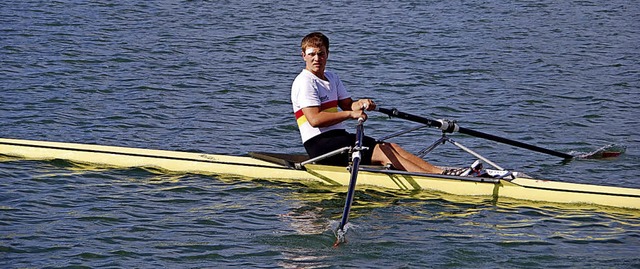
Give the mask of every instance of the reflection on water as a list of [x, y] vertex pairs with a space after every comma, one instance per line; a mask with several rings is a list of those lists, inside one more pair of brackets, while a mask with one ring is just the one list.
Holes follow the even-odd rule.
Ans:
[[[507, 247], [537, 248], [541, 246], [558, 246], [568, 244], [625, 244], [631, 239], [637, 243], [640, 236], [640, 211], [589, 205], [577, 205], [539, 203], [509, 199], [501, 199], [497, 202], [490, 198], [480, 197], [457, 196], [431, 192], [409, 192], [369, 189], [357, 191], [350, 221], [352, 225], [346, 237], [359, 241], [364, 239], [359, 237], [380, 236], [389, 232], [397, 235], [399, 240], [411, 238], [413, 233], [423, 234], [428, 231], [439, 240], [447, 242], [462, 240], [469, 243], [490, 244]], [[339, 220], [344, 199], [343, 194], [332, 187], [324, 187], [325, 191], [303, 191], [292, 194], [291, 201], [297, 201], [296, 208], [281, 216], [299, 235], [325, 235], [333, 228], [327, 220]], [[417, 230], [393, 231], [394, 226], [411, 227], [423, 227]], [[376, 218], [385, 215], [385, 219]]]
[[[498, 260], [481, 266], [511, 265], [514, 260], [523, 259], [540, 266], [553, 262], [559, 265], [578, 265], [586, 250], [604, 247], [626, 264], [634, 260], [640, 240], [640, 211], [581, 205], [553, 205], [506, 199], [495, 201], [490, 197], [457, 196], [425, 191], [395, 191], [364, 187], [357, 190], [352, 209], [346, 244], [334, 249], [334, 232], [343, 210], [346, 188], [309, 183], [251, 180], [230, 176], [226, 177], [183, 174], [164, 174], [150, 169], [92, 169], [58, 161], [48, 162], [16, 161], [1, 164], [0, 199], [4, 204], [0, 209], [3, 219], [0, 223], [5, 242], [13, 242], [10, 249], [4, 249], [5, 254], [15, 257], [37, 245], [39, 251], [65, 259], [78, 258], [89, 263], [126, 256], [148, 256], [180, 263], [220, 262], [238, 255], [249, 255], [254, 263], [267, 263], [286, 268], [307, 268], [332, 266], [337, 261], [345, 261], [344, 266], [358, 266], [348, 261], [359, 261], [381, 256], [394, 256], [400, 259], [385, 259], [381, 266], [397, 267], [422, 265], [426, 259], [439, 261], [443, 265], [470, 264], [490, 253]], [[591, 260], [607, 259], [604, 254], [594, 254]], [[13, 259], [16, 264], [30, 264], [27, 260]], [[545, 253], [532, 258], [526, 253]], [[563, 249], [563, 255], [552, 249]], [[89, 244], [76, 245], [80, 240]]]
[[[542, 260], [555, 260], [567, 257], [566, 263], [571, 264], [582, 259], [582, 247], [595, 250], [606, 246], [608, 253], [615, 253], [620, 260], [634, 259], [640, 242], [640, 212], [631, 210], [620, 210], [608, 208], [594, 208], [590, 206], [569, 206], [527, 205], [519, 201], [511, 200], [501, 201], [495, 204], [489, 199], [471, 198], [455, 200], [438, 194], [419, 193], [415, 194], [400, 195], [392, 199], [384, 196], [369, 200], [368, 203], [375, 204], [372, 208], [359, 208], [368, 213], [350, 220], [354, 225], [350, 238], [360, 244], [385, 238], [394, 238], [405, 247], [433, 249], [443, 246], [459, 245], [467, 253], [463, 256], [455, 255], [465, 264], [476, 259], [483, 258], [486, 252], [496, 253], [499, 249], [507, 255], [524, 258], [527, 253], [550, 253]], [[563, 254], [553, 252], [553, 249], [569, 249]], [[610, 254], [597, 253], [597, 259]]]

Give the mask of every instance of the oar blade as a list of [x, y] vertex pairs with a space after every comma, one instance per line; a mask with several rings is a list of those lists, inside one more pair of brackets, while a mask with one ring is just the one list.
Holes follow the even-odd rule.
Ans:
[[574, 158], [585, 159], [609, 159], [618, 157], [626, 152], [626, 147], [622, 145], [613, 144], [609, 144], [598, 149], [594, 151], [586, 153], [574, 153]]

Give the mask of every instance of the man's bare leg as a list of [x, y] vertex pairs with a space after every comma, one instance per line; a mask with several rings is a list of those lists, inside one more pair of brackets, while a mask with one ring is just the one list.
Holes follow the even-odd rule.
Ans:
[[443, 170], [406, 151], [396, 144], [394, 143], [383, 143], [377, 145], [374, 149], [372, 159], [373, 162], [377, 162], [383, 164], [391, 163], [395, 168], [411, 172], [435, 173], [440, 174]]

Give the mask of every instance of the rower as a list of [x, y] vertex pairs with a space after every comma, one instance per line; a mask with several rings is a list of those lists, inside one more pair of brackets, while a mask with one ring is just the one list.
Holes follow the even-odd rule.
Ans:
[[[370, 99], [353, 100], [337, 74], [325, 70], [329, 53], [329, 39], [323, 33], [315, 32], [309, 34], [302, 39], [301, 46], [301, 55], [306, 65], [293, 82], [291, 92], [291, 101], [304, 146], [311, 159], [316, 157], [341, 148], [351, 146], [355, 140], [355, 135], [347, 132], [342, 122], [351, 119], [367, 118], [365, 111], [370, 111], [376, 108], [375, 102]], [[363, 165], [375, 164], [384, 166], [390, 164], [396, 169], [412, 172], [433, 173], [441, 174], [443, 170], [408, 152], [395, 143], [379, 142], [366, 135], [363, 139], [363, 147], [370, 148], [361, 152]], [[319, 161], [322, 164], [347, 166], [349, 158], [347, 152]]]

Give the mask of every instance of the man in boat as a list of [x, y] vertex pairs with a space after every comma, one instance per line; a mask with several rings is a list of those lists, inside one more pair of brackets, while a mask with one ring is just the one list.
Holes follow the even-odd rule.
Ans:
[[[376, 105], [372, 99], [362, 99], [354, 101], [339, 78], [336, 74], [325, 70], [329, 53], [329, 39], [323, 33], [315, 32], [309, 34], [303, 38], [301, 43], [302, 57], [306, 64], [305, 69], [297, 76], [292, 85], [291, 98], [294, 111], [305, 149], [311, 158], [345, 147], [355, 145], [355, 134], [351, 134], [346, 131], [343, 122], [350, 119], [368, 118], [366, 112], [374, 109]], [[363, 140], [363, 146], [369, 149], [362, 151], [361, 164], [391, 165], [396, 169], [404, 170], [412, 172], [437, 173], [442, 173], [443, 170], [406, 151], [394, 143], [378, 142], [373, 138], [365, 136]], [[348, 165], [349, 155], [344, 153], [319, 161], [323, 164], [343, 166]]]

